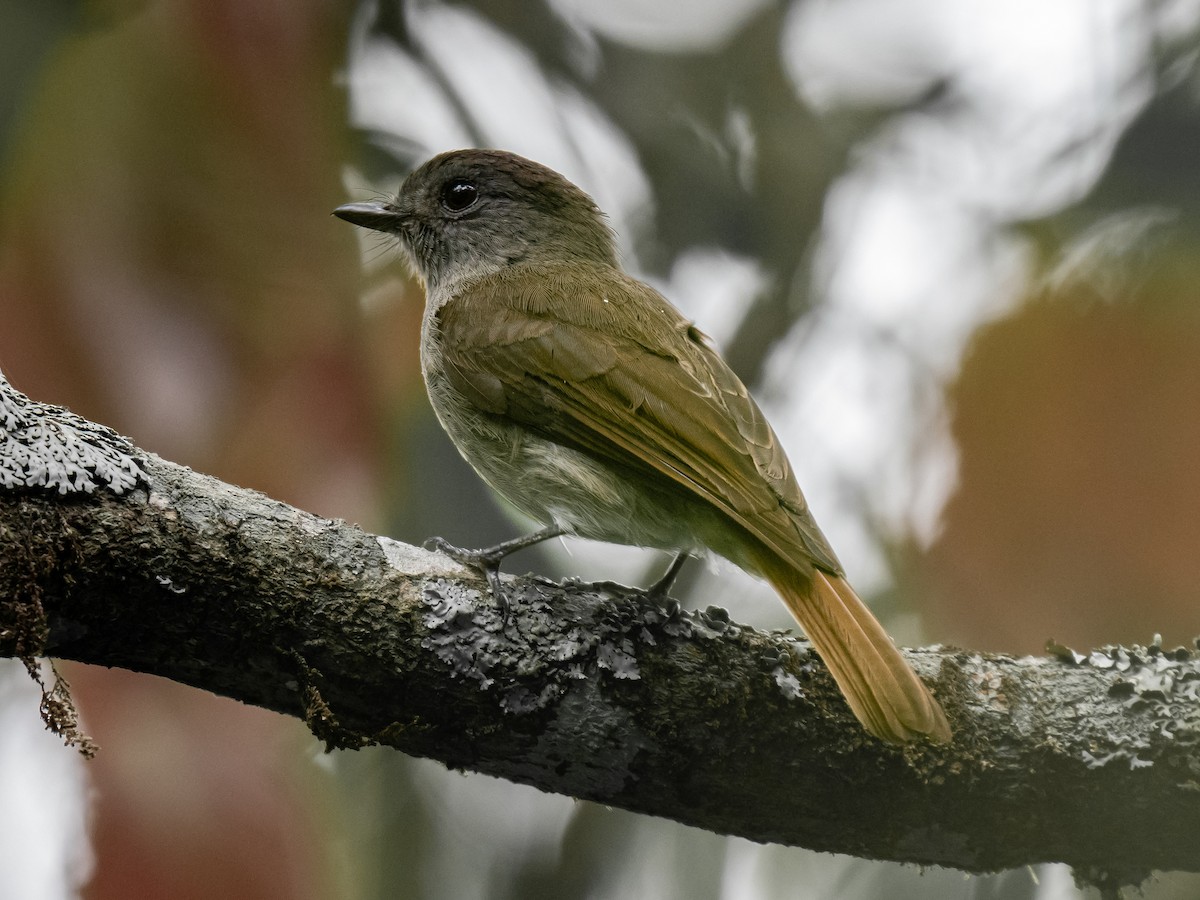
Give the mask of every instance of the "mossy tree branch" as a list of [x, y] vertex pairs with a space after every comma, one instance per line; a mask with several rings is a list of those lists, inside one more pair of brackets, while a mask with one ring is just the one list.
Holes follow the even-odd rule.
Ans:
[[[480, 578], [442, 557], [315, 516], [135, 450], [112, 433], [51, 407], [30, 404], [0, 379], [0, 456], [28, 443], [30, 429], [101, 445], [64, 463], [10, 465], [0, 504], [0, 656], [45, 655], [148, 672], [303, 719], [332, 748], [379, 744], [541, 788], [744, 837], [860, 856], [988, 871], [1044, 861], [1067, 861], [1088, 877], [1136, 881], [1153, 869], [1200, 870], [1200, 703], [1200, 660], [1188, 649], [1113, 649], [1083, 657], [1022, 659], [941, 648], [908, 653], [943, 701], [957, 734], [951, 746], [894, 748], [866, 736], [845, 707], [820, 660], [801, 641], [732, 624], [719, 609], [694, 614], [657, 606], [621, 586], [560, 584], [529, 578], [508, 581], [511, 614], [503, 620]], [[52, 473], [55, 466], [82, 466], [87, 477]]]

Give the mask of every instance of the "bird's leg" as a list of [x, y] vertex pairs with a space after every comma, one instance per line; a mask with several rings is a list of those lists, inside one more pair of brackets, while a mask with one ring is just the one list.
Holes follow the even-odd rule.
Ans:
[[515, 552], [564, 534], [564, 529], [557, 525], [551, 525], [534, 533], [499, 543], [493, 546], [474, 550], [461, 548], [451, 544], [441, 537], [432, 537], [424, 543], [427, 549], [440, 551], [458, 562], [481, 571], [486, 577], [494, 597], [500, 605], [506, 620], [508, 612], [508, 603], [500, 582], [499, 567], [505, 557]]
[[676, 556], [663, 576], [646, 591], [646, 596], [653, 600], [664, 599], [673, 585], [684, 565], [691, 555], [684, 551], [680, 551]]

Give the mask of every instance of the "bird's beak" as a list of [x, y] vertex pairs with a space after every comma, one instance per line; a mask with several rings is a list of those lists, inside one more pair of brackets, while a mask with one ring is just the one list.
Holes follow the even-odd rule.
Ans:
[[358, 226], [382, 232], [394, 233], [400, 230], [401, 223], [407, 218], [402, 210], [388, 203], [374, 201], [350, 203], [340, 206], [333, 211], [333, 215]]

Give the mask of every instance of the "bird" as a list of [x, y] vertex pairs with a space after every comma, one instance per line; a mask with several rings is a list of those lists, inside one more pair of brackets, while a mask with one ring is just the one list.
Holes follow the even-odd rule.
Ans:
[[457, 450], [490, 487], [542, 527], [534, 533], [483, 550], [466, 552], [441, 540], [435, 545], [484, 570], [499, 597], [499, 562], [509, 552], [561, 534], [676, 552], [677, 558], [658, 587], [664, 591], [687, 557], [712, 551], [771, 584], [817, 651], [857, 719], [870, 734], [897, 745], [921, 739], [944, 743], [953, 736], [944, 711], [847, 580], [842, 565], [813, 517], [780, 441], [755, 400], [709, 339], [657, 291], [622, 270], [608, 220], [589, 195], [553, 169], [504, 150], [464, 149], [439, 154], [410, 172], [394, 197], [346, 204], [333, 211], [341, 220], [391, 236], [426, 290], [421, 332], [421, 367], [431, 405]]

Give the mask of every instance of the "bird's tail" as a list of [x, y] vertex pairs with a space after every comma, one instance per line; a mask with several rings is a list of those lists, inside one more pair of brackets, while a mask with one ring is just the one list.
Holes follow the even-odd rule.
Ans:
[[810, 578], [773, 555], [761, 568], [806, 633], [830, 671], [854, 714], [868, 731], [882, 739], [898, 744], [924, 736], [941, 744], [951, 740], [951, 731], [941, 706], [917, 676], [881, 625], [844, 579], [817, 569]]

